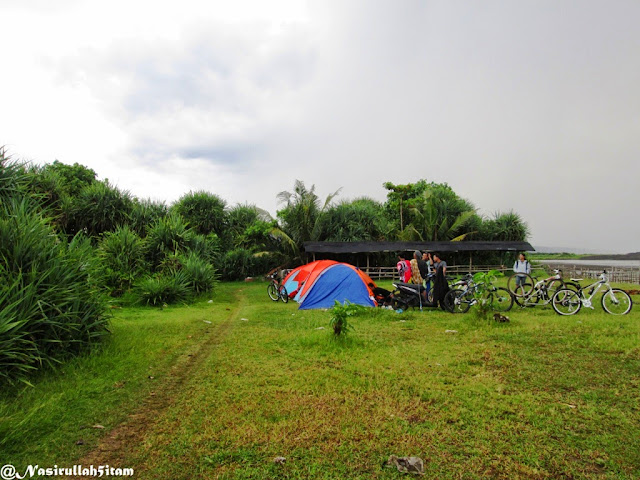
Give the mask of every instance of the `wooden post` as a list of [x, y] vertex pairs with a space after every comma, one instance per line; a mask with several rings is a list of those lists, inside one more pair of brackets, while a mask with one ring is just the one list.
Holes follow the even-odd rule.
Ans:
[[367, 266], [366, 271], [367, 275], [369, 275], [370, 269], [370, 255], [367, 251]]

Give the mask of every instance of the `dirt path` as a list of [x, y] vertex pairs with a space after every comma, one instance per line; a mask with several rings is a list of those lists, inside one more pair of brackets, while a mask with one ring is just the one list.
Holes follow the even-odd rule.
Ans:
[[[97, 466], [102, 465], [124, 465], [130, 452], [142, 443], [147, 433], [164, 414], [170, 406], [174, 404], [188, 380], [199, 371], [200, 367], [209, 357], [214, 349], [223, 341], [234, 322], [239, 317], [243, 298], [241, 290], [234, 292], [237, 302], [232, 308], [224, 321], [205, 331], [208, 336], [197, 348], [195, 352], [181, 355], [166, 376], [152, 393], [144, 399], [141, 406], [135, 411], [128, 415], [128, 419], [106, 434], [100, 441], [97, 447], [75, 463], [86, 466], [91, 465]], [[68, 477], [72, 478], [86, 478], [84, 477]]]

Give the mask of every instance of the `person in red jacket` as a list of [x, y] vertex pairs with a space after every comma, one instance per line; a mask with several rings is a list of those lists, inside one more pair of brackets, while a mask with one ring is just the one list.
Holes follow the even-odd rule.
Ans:
[[407, 283], [410, 281], [411, 275], [411, 269], [410, 262], [403, 257], [402, 255], [398, 255], [397, 269], [399, 274], [400, 281]]

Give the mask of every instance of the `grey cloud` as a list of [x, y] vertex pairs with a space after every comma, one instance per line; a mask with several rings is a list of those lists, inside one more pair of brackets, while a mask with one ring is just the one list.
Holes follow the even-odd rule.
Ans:
[[[327, 193], [341, 187], [346, 198], [368, 195], [384, 200], [383, 180], [402, 184], [422, 178], [447, 183], [486, 213], [514, 209], [531, 223], [534, 243], [569, 245], [583, 240], [589, 248], [635, 249], [640, 232], [625, 194], [634, 194], [639, 171], [640, 97], [636, 94], [640, 78], [640, 38], [636, 24], [640, 9], [638, 1], [498, 1], [386, 2], [369, 1], [311, 2], [309, 26], [284, 26], [277, 35], [264, 26], [241, 30], [218, 24], [188, 32], [180, 42], [140, 43], [115, 43], [110, 50], [89, 52], [68, 61], [60, 75], [89, 86], [129, 136], [129, 153], [148, 166], [174, 156], [231, 167], [237, 181], [237, 201], [252, 201], [264, 206], [264, 179], [273, 185], [271, 212], [275, 211], [275, 192], [289, 190], [297, 177]], [[580, 208], [575, 199], [597, 200], [598, 207]], [[570, 206], [570, 219], [557, 213], [559, 204]], [[609, 215], [609, 229], [593, 227], [605, 215]], [[261, 162], [261, 174], [250, 167]]]
[[252, 161], [252, 155], [271, 127], [265, 125], [283, 103], [283, 99], [302, 88], [311, 80], [315, 66], [315, 53], [304, 32], [292, 27], [275, 34], [261, 28], [247, 34], [222, 27], [205, 31], [201, 30], [185, 34], [185, 42], [176, 45], [166, 41], [156, 43], [120, 41], [106, 51], [84, 51], [80, 57], [68, 59], [61, 67], [60, 78], [86, 84], [103, 103], [116, 121], [129, 131], [130, 151], [144, 162], [156, 162], [158, 158], [169, 155], [187, 158], [203, 158], [215, 163], [240, 166]]

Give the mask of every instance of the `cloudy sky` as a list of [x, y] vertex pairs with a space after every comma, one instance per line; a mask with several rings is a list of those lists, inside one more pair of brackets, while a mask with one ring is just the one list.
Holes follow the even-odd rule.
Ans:
[[640, 224], [637, 213], [640, 196], [640, 3], [636, 0], [499, 0], [467, 1], [357, 0], [280, 1], [0, 0], [3, 37], [0, 47], [3, 69], [0, 92], [0, 142], [14, 158], [40, 163], [81, 163], [136, 196], [172, 202], [190, 190], [206, 190], [218, 194], [230, 204], [251, 202], [276, 214], [278, 192], [292, 189], [296, 178], [313, 185], [322, 198], [342, 187], [338, 200], [365, 196], [385, 200], [383, 182], [406, 183], [422, 179], [447, 183], [486, 216], [514, 209], [529, 223], [533, 246], [556, 246], [610, 252], [640, 251]]

